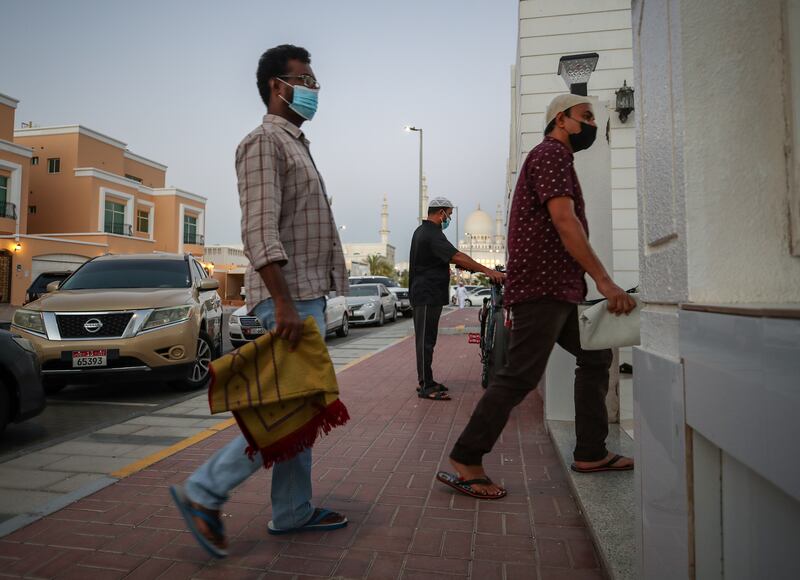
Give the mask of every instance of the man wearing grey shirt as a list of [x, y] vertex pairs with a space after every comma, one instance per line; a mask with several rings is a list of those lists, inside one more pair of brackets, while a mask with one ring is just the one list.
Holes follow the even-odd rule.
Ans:
[[[258, 90], [268, 110], [262, 124], [244, 138], [236, 150], [236, 168], [242, 215], [241, 226], [244, 251], [250, 262], [245, 279], [248, 309], [277, 336], [289, 341], [291, 349], [296, 346], [302, 334], [304, 319], [311, 315], [324, 335], [325, 296], [331, 289], [344, 294], [348, 288], [344, 256], [323, 181], [310, 154], [309, 143], [300, 128], [304, 121], [311, 120], [316, 110], [319, 85], [310, 66], [310, 56], [304, 48], [282, 44], [265, 52], [260, 59], [257, 74]], [[227, 555], [227, 544], [220, 516], [220, 510], [231, 490], [257, 471], [262, 463], [246, 454], [247, 442], [242, 434], [217, 452], [187, 480], [184, 487], [172, 486], [171, 493], [190, 530], [200, 544], [210, 555], [220, 558]], [[281, 534], [298, 531], [339, 529], [347, 525], [347, 518], [341, 514], [312, 506], [311, 449], [306, 449], [298, 455], [273, 467], [271, 493], [273, 518], [268, 525], [269, 534]]]

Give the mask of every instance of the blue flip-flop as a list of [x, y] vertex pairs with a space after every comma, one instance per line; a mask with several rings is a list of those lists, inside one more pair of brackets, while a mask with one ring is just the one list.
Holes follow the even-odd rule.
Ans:
[[272, 535], [279, 535], [298, 532], [313, 531], [329, 531], [339, 529], [347, 526], [348, 522], [347, 518], [343, 516], [343, 520], [338, 522], [326, 524], [322, 522], [327, 516], [336, 512], [321, 508], [316, 508], [310, 520], [303, 525], [296, 528], [284, 529], [275, 528], [273, 521], [268, 521], [268, 533]]
[[186, 496], [183, 488], [178, 485], [173, 485], [169, 488], [171, 496], [182, 516], [189, 530], [200, 545], [208, 554], [216, 558], [225, 558], [228, 554], [227, 550], [218, 547], [208, 540], [198, 529], [194, 521], [194, 517], [198, 517], [205, 521], [216, 536], [224, 537], [224, 528], [220, 520], [205, 512], [192, 507], [191, 503]]

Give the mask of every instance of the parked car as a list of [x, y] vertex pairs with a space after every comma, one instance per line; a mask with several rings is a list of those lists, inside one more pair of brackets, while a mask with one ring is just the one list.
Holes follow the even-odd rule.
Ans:
[[83, 263], [66, 281], [49, 283], [47, 294], [15, 312], [11, 329], [33, 342], [39, 354], [46, 393], [56, 393], [70, 382], [129, 379], [165, 380], [176, 386], [193, 389], [206, 386], [210, 376], [209, 362], [222, 352], [222, 311], [217, 280], [208, 276], [198, 261], [190, 255], [155, 253], [151, 254], [104, 255]]
[[40, 366], [35, 348], [31, 342], [20, 335], [0, 329], [0, 434], [9, 423], [23, 421], [41, 413], [45, 406], [45, 396], [40, 377]]
[[491, 298], [491, 288], [483, 287], [479, 287], [473, 291], [468, 293], [465, 299], [465, 306], [482, 306], [484, 298]]
[[388, 277], [382, 276], [356, 276], [348, 278], [351, 285], [370, 284], [378, 283], [382, 284], [397, 297], [398, 303], [398, 310], [404, 316], [410, 316], [412, 309], [409, 299], [409, 292], [408, 288], [401, 287], [395, 281]]
[[384, 284], [357, 284], [351, 286], [347, 298], [350, 323], [354, 325], [371, 324], [382, 326], [387, 318], [393, 321], [397, 318], [398, 313], [397, 298], [395, 294], [391, 293]]
[[[449, 289], [450, 303], [454, 305], [458, 304], [457, 298], [456, 291], [458, 287], [457, 285], [451, 285]], [[474, 291], [483, 287], [476, 285], [464, 285], [468, 295]]]
[[[242, 306], [232, 313], [228, 321], [228, 330], [229, 338], [233, 347], [237, 348], [265, 333], [265, 330], [256, 316], [249, 315], [246, 306]], [[344, 296], [337, 296], [333, 293], [326, 298], [327, 303], [325, 313], [327, 334], [335, 333], [338, 337], [346, 337], [349, 333], [349, 319], [346, 300]]]
[[61, 282], [67, 278], [73, 271], [60, 271], [58, 272], [44, 272], [38, 275], [36, 279], [31, 284], [27, 290], [23, 305], [38, 299], [39, 297], [47, 292], [46, 287], [52, 282]]

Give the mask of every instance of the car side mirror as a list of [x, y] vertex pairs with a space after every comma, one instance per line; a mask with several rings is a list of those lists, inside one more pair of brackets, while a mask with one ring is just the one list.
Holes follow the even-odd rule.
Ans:
[[215, 290], [219, 288], [219, 281], [214, 278], [206, 278], [202, 279], [198, 285], [199, 290], [204, 291], [208, 291]]
[[58, 290], [61, 283], [61, 282], [57, 280], [51, 282], [47, 284], [46, 289], [46, 293], [50, 293], [54, 292]]

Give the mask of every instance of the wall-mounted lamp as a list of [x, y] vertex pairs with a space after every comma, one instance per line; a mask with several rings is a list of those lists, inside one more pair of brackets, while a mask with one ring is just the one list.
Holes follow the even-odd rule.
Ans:
[[14, 252], [19, 252], [22, 250], [22, 246], [20, 242], [16, 242], [13, 248]]
[[622, 87], [615, 92], [616, 96], [616, 106], [615, 111], [619, 114], [619, 118], [622, 123], [626, 122], [630, 113], [634, 111], [634, 89], [628, 86], [626, 80], [625, 80]]
[[582, 54], [564, 56], [560, 58], [557, 73], [564, 80], [572, 94], [587, 96], [588, 92], [588, 82], [592, 73], [596, 68], [599, 57], [598, 53], [584, 53]]

